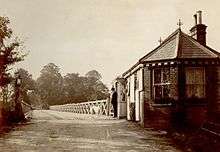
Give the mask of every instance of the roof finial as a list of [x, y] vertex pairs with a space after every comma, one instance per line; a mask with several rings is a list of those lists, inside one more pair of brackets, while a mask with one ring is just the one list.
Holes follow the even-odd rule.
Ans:
[[162, 45], [162, 41], [163, 43], [161, 36], [158, 41], [160, 45], [161, 43]]
[[180, 18], [177, 24], [179, 27], [180, 30], [181, 28], [181, 27], [183, 24]]

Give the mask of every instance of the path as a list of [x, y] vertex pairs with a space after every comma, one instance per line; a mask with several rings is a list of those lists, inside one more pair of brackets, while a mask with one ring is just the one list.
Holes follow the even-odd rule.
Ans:
[[125, 120], [117, 120], [104, 116], [86, 115], [63, 112], [59, 112], [48, 110], [35, 110], [33, 113], [33, 119], [27, 124], [17, 126], [7, 133], [1, 134], [0, 137], [0, 151], [3, 152], [47, 152], [68, 152], [66, 151], [75, 152], [180, 152], [167, 138], [161, 136], [162, 132], [145, 130], [133, 123], [128, 122]]

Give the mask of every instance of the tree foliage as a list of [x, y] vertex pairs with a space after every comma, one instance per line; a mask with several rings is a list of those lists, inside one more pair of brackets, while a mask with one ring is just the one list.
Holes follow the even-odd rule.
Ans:
[[61, 76], [59, 67], [57, 66], [53, 63], [49, 63], [41, 70], [41, 74], [39, 78], [37, 79], [36, 84], [37, 82], [38, 93], [43, 103], [46, 103], [50, 105], [60, 104], [71, 103], [87, 102], [87, 101], [104, 99], [107, 97], [108, 91], [107, 87], [101, 82], [101, 74], [94, 70], [91, 70], [94, 72], [88, 72], [85, 76], [81, 76], [77, 73], [68, 73], [63, 77]]
[[79, 102], [83, 102], [87, 98], [85, 85], [84, 84], [84, 78], [79, 76], [79, 74], [77, 73], [70, 73], [64, 76], [64, 95], [65, 95], [64, 97], [65, 103]]
[[102, 77], [100, 73], [99, 72], [95, 70], [90, 70], [92, 71], [87, 72], [85, 76], [88, 78], [92, 78], [96, 80], [94, 81], [97, 81], [101, 79]]
[[97, 100], [106, 99], [108, 94], [108, 90], [106, 86], [102, 83], [101, 79], [101, 75], [98, 71], [94, 70], [91, 71], [89, 71], [85, 76], [81, 76], [78, 74], [74, 73], [65, 75], [64, 78], [64, 92], [66, 96], [66, 101], [69, 103], [75, 102], [73, 103], [84, 102], [88, 101]]
[[10, 20], [6, 17], [0, 17], [0, 86], [4, 86], [8, 84], [10, 81], [10, 74], [8, 73], [9, 69], [9, 66], [14, 64], [17, 62], [22, 61], [25, 55], [21, 53], [22, 47], [22, 43], [18, 41], [20, 40], [18, 38], [14, 38], [13, 35], [12, 29], [10, 27], [9, 29]]
[[37, 90], [35, 80], [33, 79], [31, 74], [28, 74], [30, 73], [26, 70], [21, 68], [16, 71], [16, 72], [20, 77], [22, 81], [21, 82], [21, 87], [20, 85], [22, 98], [26, 103], [33, 104], [34, 101], [30, 99], [30, 93], [34, 94], [33, 93], [37, 94], [36, 93]]
[[60, 103], [63, 100], [61, 99], [63, 94], [62, 95], [63, 80], [62, 76], [61, 76], [59, 67], [57, 66], [53, 63], [50, 63], [43, 67], [43, 68], [41, 71], [40, 77], [37, 80], [38, 91], [42, 101], [49, 104], [50, 105], [52, 105]]

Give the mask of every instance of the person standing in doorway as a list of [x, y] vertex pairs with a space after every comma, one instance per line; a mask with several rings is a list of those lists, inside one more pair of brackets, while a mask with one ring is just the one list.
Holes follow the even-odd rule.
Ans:
[[114, 87], [112, 87], [111, 92], [112, 90], [111, 95], [111, 103], [113, 106], [114, 112], [114, 116], [116, 119], [117, 115], [117, 92], [116, 92]]

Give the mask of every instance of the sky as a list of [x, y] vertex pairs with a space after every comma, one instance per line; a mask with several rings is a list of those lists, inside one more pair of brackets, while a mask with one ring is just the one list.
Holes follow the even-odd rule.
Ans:
[[15, 68], [23, 68], [29, 71], [35, 79], [40, 76], [40, 71], [44, 65], [52, 62], [60, 67], [62, 75], [69, 73], [78, 73], [83, 76], [89, 71], [94, 69], [100, 72], [103, 78], [103, 82], [109, 86], [113, 79], [127, 70], [143, 56], [158, 46], [160, 37], [164, 39], [170, 34], [178, 28], [177, 23], [180, 18], [183, 23], [182, 29], [185, 33], [189, 33], [189, 30], [194, 24], [193, 16], [197, 10], [203, 10], [203, 23], [207, 25], [207, 44], [220, 52], [219, 34], [220, 36], [220, 8], [220, 1], [216, 0], [129, 0], [0, 0], [0, 16], [7, 16], [11, 21], [10, 27], [13, 29], [15, 35], [24, 41], [24, 45], [29, 53], [23, 62], [16, 64]]

